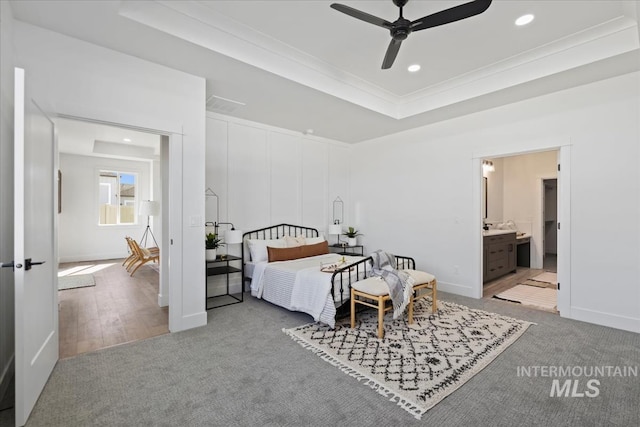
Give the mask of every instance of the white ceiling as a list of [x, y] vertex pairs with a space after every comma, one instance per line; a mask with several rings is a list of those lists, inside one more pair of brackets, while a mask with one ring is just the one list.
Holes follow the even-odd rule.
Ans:
[[[313, 127], [316, 135], [348, 142], [357, 142], [557, 90], [636, 70], [638, 66], [638, 9], [636, 1], [557, 0], [553, 1], [495, 0], [486, 12], [468, 19], [410, 34], [390, 71], [380, 68], [390, 37], [387, 30], [355, 19], [330, 8], [331, 1], [45, 1], [12, 1], [14, 18], [206, 78], [208, 94], [242, 102], [230, 113], [210, 104], [209, 109], [249, 120], [300, 131]], [[398, 9], [390, 0], [350, 1], [342, 3], [390, 21], [397, 19]], [[459, 1], [411, 1], [404, 7], [404, 16], [411, 20], [463, 3]], [[537, 18], [528, 26], [516, 27], [513, 20], [525, 13], [533, 13]], [[414, 62], [422, 65], [420, 73], [410, 74], [405, 68]]]
[[60, 153], [138, 160], [149, 160], [158, 159], [160, 154], [160, 136], [128, 129], [101, 124], [56, 117], [56, 122], [58, 134], [58, 148]]

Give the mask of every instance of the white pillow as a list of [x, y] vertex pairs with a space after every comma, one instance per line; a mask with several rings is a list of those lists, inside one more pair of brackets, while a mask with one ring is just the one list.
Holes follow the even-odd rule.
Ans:
[[263, 240], [255, 239], [250, 239], [246, 242], [248, 242], [251, 259], [252, 262], [261, 262], [268, 261], [267, 246], [279, 248], [283, 248], [286, 247], [284, 239]]
[[300, 235], [296, 237], [290, 236], [284, 236], [283, 238], [285, 242], [287, 248], [294, 247], [302, 246], [307, 244], [306, 239], [304, 236]]
[[325, 241], [326, 239], [322, 236], [318, 237], [310, 237], [306, 238], [306, 244], [308, 245], [320, 243]]

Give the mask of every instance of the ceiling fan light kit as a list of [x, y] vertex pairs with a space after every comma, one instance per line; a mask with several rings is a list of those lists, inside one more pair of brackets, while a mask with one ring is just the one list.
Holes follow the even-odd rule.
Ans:
[[401, 45], [404, 40], [413, 32], [435, 27], [468, 18], [479, 14], [485, 11], [490, 5], [493, 0], [477, 0], [466, 3], [411, 21], [403, 17], [403, 7], [407, 4], [408, 0], [393, 0], [393, 2], [399, 9], [399, 18], [393, 23], [345, 5], [336, 3], [331, 4], [331, 8], [363, 21], [382, 27], [390, 31], [392, 39], [387, 49], [382, 65], [382, 69], [389, 69], [395, 61]]

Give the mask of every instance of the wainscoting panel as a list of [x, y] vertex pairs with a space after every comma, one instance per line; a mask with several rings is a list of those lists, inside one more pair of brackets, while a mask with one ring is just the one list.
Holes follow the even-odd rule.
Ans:
[[301, 186], [300, 179], [302, 171], [301, 156], [301, 138], [291, 135], [275, 132], [269, 132], [268, 136], [270, 153], [270, 166], [271, 220], [272, 224], [282, 223], [299, 224], [301, 216]]
[[270, 200], [269, 189], [267, 132], [263, 129], [230, 123], [228, 139], [228, 200], [229, 204], [228, 217], [237, 227], [247, 231], [256, 228], [262, 227], [269, 223]]
[[328, 199], [328, 186], [327, 182], [328, 172], [328, 150], [327, 145], [310, 141], [303, 141], [302, 146], [302, 198], [303, 202], [302, 213], [302, 223], [311, 226], [324, 230], [328, 221], [327, 213]]

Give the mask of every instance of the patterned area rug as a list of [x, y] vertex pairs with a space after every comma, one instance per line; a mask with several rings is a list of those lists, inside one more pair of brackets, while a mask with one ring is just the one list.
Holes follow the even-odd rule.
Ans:
[[93, 274], [79, 274], [75, 275], [58, 276], [58, 290], [63, 290], [77, 288], [94, 286], [96, 285], [95, 280]]
[[509, 289], [494, 296], [494, 298], [519, 303], [525, 305], [552, 311], [557, 311], [557, 290], [549, 288], [527, 285], [523, 284], [519, 284]]
[[556, 285], [557, 285], [557, 273], [553, 272], [544, 272], [532, 278], [531, 280], [542, 282], [550, 283]]
[[358, 314], [356, 329], [349, 328], [349, 319], [338, 320], [334, 331], [325, 325], [314, 323], [283, 331], [304, 347], [312, 351], [328, 362], [392, 400], [418, 419], [440, 401], [460, 387], [492, 361], [523, 334], [531, 323], [451, 303], [439, 301], [437, 314], [431, 314], [430, 299], [421, 299], [414, 306], [414, 324], [408, 325], [406, 315], [394, 321], [389, 312], [384, 321], [385, 335], [383, 340], [377, 337], [377, 311], [367, 310]]

